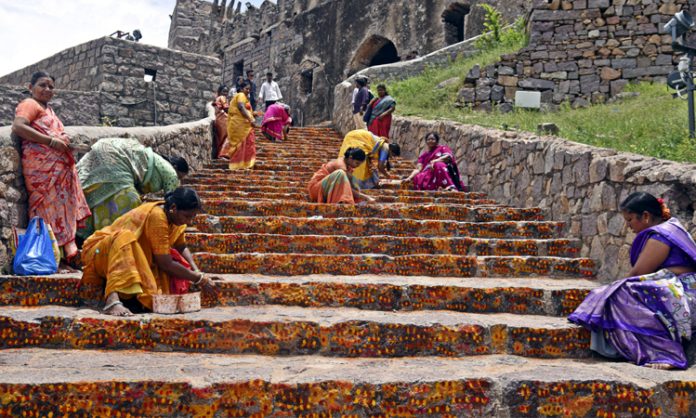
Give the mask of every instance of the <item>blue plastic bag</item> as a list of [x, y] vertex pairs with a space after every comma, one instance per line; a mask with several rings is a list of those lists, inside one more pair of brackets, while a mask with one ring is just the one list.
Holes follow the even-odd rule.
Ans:
[[42, 218], [38, 217], [34, 217], [30, 222], [24, 235], [19, 237], [19, 241], [13, 264], [14, 273], [18, 275], [42, 275], [55, 274], [58, 268], [54, 254], [51, 238], [48, 230]]

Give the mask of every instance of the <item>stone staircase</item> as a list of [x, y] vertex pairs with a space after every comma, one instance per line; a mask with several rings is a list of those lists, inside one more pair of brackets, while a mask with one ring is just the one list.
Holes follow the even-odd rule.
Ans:
[[[300, 128], [293, 130], [287, 143], [272, 143], [259, 138], [258, 164], [252, 172], [229, 172], [223, 162], [215, 162], [186, 181], [205, 199], [207, 214], [199, 216], [187, 239], [201, 268], [224, 277], [219, 300], [204, 299], [207, 309], [196, 313], [172, 316], [148, 314], [123, 319], [106, 316], [80, 306], [74, 290], [79, 276], [0, 277], [0, 416], [146, 416], [225, 417], [300, 416], [408, 417], [412, 416], [571, 417], [696, 416], [696, 373], [658, 371], [589, 357], [589, 333], [564, 319], [595, 285], [593, 261], [579, 257], [579, 240], [563, 238], [563, 224], [546, 219], [541, 208], [508, 208], [486, 198], [485, 193], [417, 192], [391, 187], [368, 192], [380, 203], [367, 206], [316, 205], [305, 202], [306, 183], [321, 164], [336, 156], [342, 138], [329, 129]], [[413, 163], [397, 160], [395, 170], [400, 176], [411, 171]]]

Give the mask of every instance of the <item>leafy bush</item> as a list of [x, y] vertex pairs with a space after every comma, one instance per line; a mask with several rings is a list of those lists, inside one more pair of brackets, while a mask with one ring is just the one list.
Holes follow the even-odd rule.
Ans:
[[484, 22], [485, 33], [476, 41], [476, 47], [480, 50], [488, 50], [499, 47], [504, 47], [516, 45], [520, 43], [526, 43], [527, 38], [526, 29], [526, 19], [522, 16], [518, 17], [510, 27], [505, 28], [506, 24], [502, 15], [497, 9], [486, 3], [478, 5], [485, 10], [486, 14]]

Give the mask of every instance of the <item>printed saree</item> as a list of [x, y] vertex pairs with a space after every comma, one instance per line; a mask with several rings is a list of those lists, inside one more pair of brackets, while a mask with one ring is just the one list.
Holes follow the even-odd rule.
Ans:
[[388, 157], [388, 149], [386, 140], [377, 136], [366, 130], [362, 129], [349, 132], [345, 137], [341, 146], [338, 157], [341, 159], [349, 148], [358, 148], [363, 150], [367, 156], [366, 161], [352, 171], [352, 175], [356, 180], [361, 189], [370, 189], [375, 187], [379, 182], [379, 176], [377, 170], [372, 169], [372, 160], [376, 158], [380, 160], [386, 160]]
[[215, 154], [216, 158], [225, 157], [229, 157], [221, 152], [227, 139], [228, 111], [229, 107], [227, 99], [224, 95], [219, 95], [213, 104], [215, 111], [215, 131], [216, 135], [215, 140]]
[[377, 136], [389, 138], [392, 121], [392, 115], [391, 113], [379, 119], [379, 117], [390, 109], [396, 106], [396, 101], [390, 96], [388, 95], [380, 99], [377, 99], [372, 105], [368, 107], [366, 115], [368, 130]]
[[[688, 367], [682, 340], [689, 340], [696, 320], [696, 273], [677, 275], [661, 267], [657, 272], [643, 276], [626, 278], [593, 290], [576, 310], [568, 317], [570, 321], [590, 329], [593, 333], [592, 348], [601, 353], [615, 353], [638, 365], [653, 364], [666, 364], [682, 369]], [[656, 234], [669, 243], [670, 247], [682, 250], [696, 266], [696, 244], [678, 220], [673, 218], [668, 221], [640, 232], [636, 237], [631, 248], [631, 263], [635, 264], [647, 241]]]
[[356, 204], [353, 192], [354, 189], [359, 190], [358, 184], [350, 184], [353, 179], [343, 159], [337, 159], [323, 165], [320, 170], [314, 174], [308, 185], [309, 201], [317, 203], [323, 203], [336, 204], [340, 203], [347, 204]]
[[[62, 247], [74, 243], [77, 229], [91, 213], [79, 182], [73, 155], [69, 152], [61, 152], [45, 145], [27, 140], [22, 140], [22, 170], [29, 198], [29, 218], [39, 216], [52, 227], [58, 245]], [[17, 106], [16, 116], [24, 118], [30, 122], [32, 128], [43, 134], [58, 137], [66, 137], [62, 123], [49, 105], [44, 109], [35, 99], [26, 99]], [[75, 254], [64, 254], [69, 258]]]
[[[419, 190], [455, 189], [461, 191], [466, 191], [466, 186], [462, 185], [456, 160], [453, 152], [447, 145], [438, 145], [434, 150], [425, 152], [419, 157], [418, 162], [423, 167], [422, 171], [413, 178], [414, 188]], [[445, 155], [449, 155], [450, 159], [448, 162], [436, 162], [431, 170], [427, 167], [432, 161]]]
[[121, 298], [136, 297], [141, 304], [149, 309], [152, 309], [152, 296], [156, 294], [169, 294], [171, 286], [168, 275], [160, 271], [154, 261], [154, 255], [170, 254], [173, 247], [185, 245], [185, 225], [178, 226], [169, 224], [161, 202], [150, 202], [142, 205], [117, 219], [112, 225], [97, 231], [84, 242], [82, 257], [84, 267], [80, 287], [80, 292], [83, 298], [90, 299], [105, 297], [114, 292], [118, 292]]
[[279, 141], [283, 139], [283, 131], [284, 127], [292, 122], [292, 121], [284, 106], [276, 103], [268, 107], [264, 115], [261, 129], [265, 136], [270, 139]]
[[78, 174], [92, 214], [87, 220], [84, 228], [78, 229], [78, 236], [84, 239], [97, 230], [110, 225], [120, 216], [141, 205], [140, 194], [154, 193], [161, 191], [168, 192], [174, 190], [179, 184], [177, 172], [168, 161], [135, 139], [123, 138], [105, 138], [98, 141], [77, 165]]
[[228, 133], [227, 142], [222, 152], [230, 158], [229, 167], [230, 170], [245, 169], [250, 169], [254, 167], [256, 154], [255, 135], [249, 120], [244, 116], [238, 108], [238, 104], [242, 103], [248, 112], [252, 112], [251, 104], [243, 92], [235, 95], [229, 107], [227, 131]]

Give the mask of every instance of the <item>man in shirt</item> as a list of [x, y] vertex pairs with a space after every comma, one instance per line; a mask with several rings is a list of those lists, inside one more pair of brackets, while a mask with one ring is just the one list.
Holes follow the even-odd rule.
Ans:
[[265, 102], [266, 109], [273, 104], [279, 101], [283, 98], [278, 85], [273, 79], [273, 73], [269, 72], [266, 75], [266, 81], [262, 84], [259, 96], [260, 99]]
[[367, 88], [367, 81], [363, 78], [357, 78], [355, 82], [358, 89], [353, 106], [353, 117], [355, 125], [355, 129], [366, 129], [366, 125], [363, 119], [364, 114], [367, 108], [369, 101], [369, 92]]
[[247, 79], [246, 81], [250, 84], [251, 88], [250, 93], [249, 100], [253, 110], [255, 111], [256, 109], [256, 98], [257, 88], [256, 84], [254, 80], [255, 75], [253, 70], [248, 70], [247, 73]]

